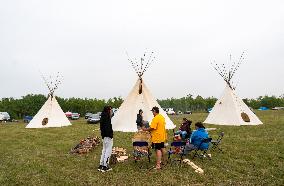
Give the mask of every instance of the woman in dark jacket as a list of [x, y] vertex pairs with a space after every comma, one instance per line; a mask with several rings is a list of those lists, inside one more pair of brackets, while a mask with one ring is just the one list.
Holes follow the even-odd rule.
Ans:
[[137, 123], [137, 129], [140, 130], [141, 130], [143, 123], [143, 115], [142, 117], [143, 112], [140, 108], [138, 115], [137, 113], [136, 125]]
[[103, 142], [103, 148], [101, 157], [100, 162], [100, 164], [98, 168], [99, 171], [104, 172], [111, 170], [113, 170], [109, 167], [108, 163], [112, 152], [113, 140], [113, 131], [111, 121], [111, 117], [113, 116], [112, 107], [110, 106], [105, 106], [101, 114], [100, 125], [100, 129]]

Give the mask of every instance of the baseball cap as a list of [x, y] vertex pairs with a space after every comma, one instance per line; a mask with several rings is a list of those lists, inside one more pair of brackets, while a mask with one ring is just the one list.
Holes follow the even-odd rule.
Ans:
[[149, 111], [154, 111], [158, 113], [159, 112], [159, 108], [155, 106], [156, 107], [154, 107]]

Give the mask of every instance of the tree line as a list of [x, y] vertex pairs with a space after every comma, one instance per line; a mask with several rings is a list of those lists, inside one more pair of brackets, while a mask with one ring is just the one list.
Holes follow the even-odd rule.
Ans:
[[[34, 116], [39, 110], [47, 100], [47, 96], [39, 94], [29, 94], [18, 99], [10, 98], [2, 98], [0, 101], [0, 112], [8, 112], [12, 118], [16, 118], [19, 119], [25, 116], [29, 115]], [[115, 97], [107, 100], [93, 98], [95, 99], [83, 98], [85, 99], [79, 98], [66, 98], [56, 97], [59, 104], [64, 112], [70, 111], [80, 113], [78, 114], [83, 115], [88, 112], [96, 113], [102, 110], [105, 105], [111, 105], [115, 108], [119, 107], [123, 101], [123, 99], [119, 97]]]
[[[188, 111], [195, 111], [200, 112], [207, 111], [208, 108], [212, 108], [217, 100], [218, 99], [213, 97], [203, 98], [204, 97], [197, 95], [199, 96], [194, 97], [190, 94], [185, 97], [179, 98], [170, 98], [162, 100], [158, 100], [159, 104], [163, 107], [168, 108], [166, 107], [174, 108], [176, 112], [177, 111], [183, 111], [181, 112]], [[250, 107], [254, 109], [257, 109], [261, 107], [273, 108], [274, 107], [284, 107], [284, 95], [278, 96], [280, 97], [273, 96], [269, 96], [265, 95], [267, 96], [259, 96], [258, 98], [254, 99], [243, 99], [244, 102]]]
[[[0, 112], [8, 112], [12, 117], [17, 119], [22, 118], [27, 115], [31, 115], [34, 116], [46, 101], [47, 97], [43, 95], [39, 94], [29, 94], [18, 99], [12, 98], [2, 98], [0, 101]], [[89, 98], [66, 98], [56, 97], [59, 104], [64, 112], [70, 111], [73, 112], [77, 112], [83, 115], [88, 112], [95, 113], [101, 111], [105, 105], [110, 105], [114, 108], [119, 108], [123, 101], [122, 97], [117, 97], [111, 98], [107, 100], [103, 99]], [[181, 98], [170, 98], [166, 99], [158, 100], [158, 103], [164, 108], [174, 108], [175, 111], [181, 111], [183, 112], [188, 111], [203, 112], [207, 110], [208, 108], [212, 108], [217, 100], [216, 98], [212, 97], [204, 98], [199, 95], [195, 97], [190, 94], [186, 96]], [[274, 96], [261, 96], [255, 99], [243, 99], [246, 104], [250, 107], [256, 109], [263, 106], [264, 107], [272, 108], [275, 107], [284, 107], [284, 95], [278, 97]]]

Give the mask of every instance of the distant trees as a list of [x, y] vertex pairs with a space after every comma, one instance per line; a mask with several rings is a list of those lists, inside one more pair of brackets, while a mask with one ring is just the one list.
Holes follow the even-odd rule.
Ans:
[[[2, 98], [0, 101], [0, 112], [6, 111], [14, 118], [22, 118], [26, 115], [35, 115], [45, 102], [48, 97], [41, 95], [27, 94], [29, 95], [24, 96], [19, 99], [11, 98]], [[95, 113], [102, 110], [105, 105], [111, 105], [115, 108], [119, 108], [123, 101], [122, 97], [116, 97], [106, 100], [102, 99], [90, 98], [64, 98], [56, 97], [59, 103], [64, 112], [69, 111], [73, 112], [77, 112], [83, 115], [87, 112]], [[207, 109], [213, 107], [217, 99], [213, 97], [204, 98], [199, 95], [195, 97], [189, 93], [187, 96], [179, 98], [170, 98], [162, 100], [158, 100], [161, 107], [168, 108], [173, 108], [177, 111], [187, 111], [187, 110], [199, 112], [203, 112]], [[284, 107], [284, 94], [278, 97], [274, 96], [261, 96], [255, 99], [244, 99], [244, 102], [250, 107], [255, 109], [264, 106], [270, 108], [276, 107], [277, 106]]]
[[158, 100], [158, 101], [161, 106], [161, 107], [168, 108], [174, 108], [177, 112], [178, 110], [183, 111], [206, 111], [207, 108], [213, 107], [217, 99], [212, 97], [206, 98], [202, 98], [204, 97], [198, 95], [194, 99], [193, 96], [190, 94], [185, 97], [179, 98], [170, 98], [163, 100]]
[[5, 111], [9, 113], [13, 118], [21, 118], [25, 115], [32, 115], [36, 114], [46, 100], [46, 97], [42, 95], [34, 95], [31, 94], [24, 96], [20, 99], [8, 98], [3, 98], [0, 102], [0, 111]]
[[249, 105], [249, 106], [253, 108], [257, 108], [261, 107], [261, 106], [270, 108], [277, 107], [277, 106], [284, 107], [284, 97], [282, 96], [277, 97], [275, 96], [269, 96], [265, 95], [267, 96], [261, 96], [256, 99], [244, 99], [245, 103]]
[[[163, 100], [158, 100], [159, 104], [160, 103], [161, 107], [168, 108], [173, 108], [177, 111], [185, 111], [187, 110], [200, 112], [205, 111], [209, 108], [212, 108], [217, 100], [216, 98], [212, 97], [204, 98], [200, 96], [199, 95], [194, 98], [190, 93], [188, 96], [180, 98], [171, 98]], [[270, 108], [277, 107], [284, 107], [284, 95], [278, 96], [280, 97], [273, 96], [269, 96], [265, 95], [267, 96], [261, 96], [255, 99], [243, 99], [243, 100], [248, 106], [253, 108], [256, 109], [262, 106]]]
[[[29, 94], [19, 99], [9, 98], [4, 98], [0, 100], [0, 112], [4, 111], [9, 113], [12, 118], [22, 118], [26, 115], [35, 115], [45, 102], [46, 102], [47, 98], [46, 96], [38, 94], [38, 95]], [[101, 99], [95, 99], [97, 98], [92, 99], [84, 98], [86, 99], [76, 98], [64, 98], [56, 97], [59, 104], [64, 112], [68, 111], [77, 112], [83, 115], [87, 112], [95, 113], [101, 111], [105, 105], [111, 105], [115, 108], [119, 107], [123, 101], [123, 99], [119, 97], [115, 97], [108, 100]]]
[[102, 100], [98, 99], [94, 98], [95, 99], [83, 98], [85, 99], [77, 98], [63, 98], [57, 97], [58, 102], [65, 113], [67, 111], [76, 112], [80, 113], [82, 115], [88, 112], [95, 113], [101, 111], [105, 105], [110, 105], [114, 108], [118, 108], [121, 104], [123, 101], [123, 99], [119, 97], [115, 97], [107, 100], [101, 99]]

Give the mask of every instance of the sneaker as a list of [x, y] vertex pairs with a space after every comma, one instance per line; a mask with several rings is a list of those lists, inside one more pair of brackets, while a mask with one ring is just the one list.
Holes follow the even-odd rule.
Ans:
[[97, 170], [100, 171], [102, 170], [103, 166], [101, 165], [100, 164]]
[[107, 166], [103, 166], [101, 170], [101, 172], [107, 172], [112, 170], [113, 169]]

